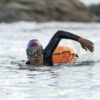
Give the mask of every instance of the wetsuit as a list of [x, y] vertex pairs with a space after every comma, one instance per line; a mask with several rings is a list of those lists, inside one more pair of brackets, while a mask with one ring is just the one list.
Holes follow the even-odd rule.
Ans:
[[[44, 50], [43, 55], [44, 59], [43, 57], [44, 63], [44, 65], [51, 66], [53, 66], [53, 63], [52, 58], [54, 50], [55, 50], [59, 43], [61, 39], [69, 39], [73, 40], [78, 41], [80, 37], [71, 33], [64, 31], [57, 31], [54, 36], [53, 36], [48, 44]], [[30, 64], [29, 60], [27, 63], [28, 64]]]

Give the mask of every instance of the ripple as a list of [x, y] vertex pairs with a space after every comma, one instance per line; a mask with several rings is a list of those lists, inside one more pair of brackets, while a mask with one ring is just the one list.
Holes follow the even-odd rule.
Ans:
[[[28, 100], [59, 100], [95, 100], [93, 99], [99, 100], [100, 98], [100, 72], [99, 68], [100, 62], [99, 51], [100, 47], [99, 45], [100, 41], [99, 37], [100, 37], [99, 31], [100, 33], [100, 24], [98, 23], [83, 23], [55, 22], [45, 23], [23, 22], [15, 22], [17, 23], [0, 24], [0, 33], [1, 31], [0, 38], [1, 47], [0, 50], [0, 100], [4, 99], [5, 100], [12, 100], [12, 98], [16, 98], [16, 100], [23, 100], [21, 99]], [[79, 47], [81, 45], [74, 44], [74, 46], [72, 42], [65, 41], [61, 41], [64, 45], [68, 44], [74, 47], [75, 47], [76, 51], [78, 51], [80, 57], [77, 61], [72, 63], [59, 65], [55, 65], [52, 67], [45, 66], [39, 67], [28, 65], [25, 64], [27, 59], [25, 51], [27, 43], [31, 38], [36, 38], [40, 40], [40, 41], [43, 45], [43, 47], [45, 47], [52, 36], [57, 30], [62, 30], [69, 31], [88, 38], [94, 42], [95, 44], [95, 49], [96, 47], [94, 54], [87, 56], [89, 53], [88, 54]], [[82, 58], [84, 53], [85, 54], [86, 54], [84, 58]]]

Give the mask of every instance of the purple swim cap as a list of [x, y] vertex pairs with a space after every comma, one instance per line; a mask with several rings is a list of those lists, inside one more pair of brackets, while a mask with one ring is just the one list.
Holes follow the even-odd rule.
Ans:
[[42, 49], [42, 46], [40, 42], [36, 39], [31, 39], [33, 40], [30, 40], [27, 46], [27, 49], [37, 46], [41, 47]]

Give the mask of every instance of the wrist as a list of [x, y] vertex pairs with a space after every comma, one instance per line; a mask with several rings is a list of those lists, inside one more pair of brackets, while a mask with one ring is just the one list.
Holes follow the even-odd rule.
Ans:
[[78, 40], [78, 41], [80, 44], [83, 39], [80, 37]]

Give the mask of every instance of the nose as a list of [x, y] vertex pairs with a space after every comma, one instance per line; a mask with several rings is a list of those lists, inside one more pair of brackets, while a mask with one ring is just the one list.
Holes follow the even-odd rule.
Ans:
[[38, 54], [36, 53], [35, 52], [34, 57], [38, 57]]

